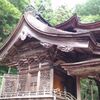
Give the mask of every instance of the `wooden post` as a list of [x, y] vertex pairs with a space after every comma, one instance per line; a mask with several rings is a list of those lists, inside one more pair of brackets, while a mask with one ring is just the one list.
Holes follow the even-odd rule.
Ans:
[[0, 97], [2, 93], [4, 88], [5, 79], [5, 75], [3, 75], [2, 77], [1, 75], [2, 81], [0, 92]]
[[30, 86], [31, 74], [29, 72], [27, 75], [27, 79], [25, 89], [25, 91], [30, 91]]
[[[31, 79], [31, 75], [32, 74], [28, 73], [27, 78], [26, 87], [26, 91], [30, 91], [30, 85]], [[30, 70], [30, 66], [28, 66], [28, 70]]]
[[77, 76], [77, 100], [81, 100], [81, 94], [80, 81], [80, 77]]
[[52, 67], [50, 70], [50, 92], [53, 92], [53, 88], [54, 78], [54, 69]]
[[[40, 84], [40, 80], [41, 74], [39, 69], [38, 73], [37, 82], [37, 91], [39, 91]], [[41, 63], [39, 63], [39, 68], [41, 68]]]
[[17, 81], [16, 92], [16, 94], [19, 90], [18, 91], [19, 85], [19, 75], [17, 75]]
[[9, 67], [8, 72], [9, 75], [11, 71], [11, 67]]

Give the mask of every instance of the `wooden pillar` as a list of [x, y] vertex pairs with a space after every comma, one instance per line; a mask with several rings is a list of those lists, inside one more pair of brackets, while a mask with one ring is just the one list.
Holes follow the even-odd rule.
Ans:
[[52, 67], [50, 70], [50, 92], [54, 91], [53, 90], [53, 87], [54, 83], [53, 85], [54, 81], [54, 69]]
[[[31, 74], [29, 73], [28, 72], [27, 76], [26, 89], [24, 90], [29, 91], [30, 91], [30, 87], [31, 79]], [[28, 66], [29, 71], [30, 70], [30, 66]]]
[[77, 76], [77, 100], [81, 100], [81, 92], [80, 81], [80, 77]]
[[[41, 75], [40, 70], [38, 72], [37, 83], [37, 91], [39, 91], [40, 83], [40, 79]], [[41, 63], [39, 63], [39, 69], [41, 68]]]
[[5, 80], [5, 75], [3, 75], [2, 77], [1, 75], [2, 81], [0, 92], [0, 97], [2, 93], [4, 88]]
[[27, 78], [26, 87], [25, 91], [30, 91], [30, 87], [31, 75], [29, 72], [27, 75]]
[[18, 90], [19, 86], [19, 75], [17, 75], [17, 81], [16, 86], [17, 84], [16, 88], [16, 92], [20, 91]]
[[8, 72], [9, 75], [11, 71], [11, 67], [9, 67]]

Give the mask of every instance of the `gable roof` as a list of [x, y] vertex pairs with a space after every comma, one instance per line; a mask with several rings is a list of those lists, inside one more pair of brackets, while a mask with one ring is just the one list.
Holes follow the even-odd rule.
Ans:
[[[100, 44], [98, 43], [97, 42], [92, 33], [94, 33], [100, 31], [99, 26], [100, 28], [100, 22], [88, 24], [80, 24], [76, 15], [72, 16], [69, 20], [56, 26], [57, 27], [51, 27], [48, 23], [46, 24], [38, 19], [40, 16], [37, 15], [35, 16], [30, 12], [26, 12], [22, 17], [19, 22], [14, 31], [13, 31], [8, 39], [1, 48], [0, 51], [0, 58], [1, 58], [5, 55], [6, 55], [8, 51], [20, 37], [21, 39], [23, 35], [25, 37], [29, 35], [29, 34], [33, 37], [37, 39], [42, 42], [52, 45], [57, 45], [59, 49], [63, 51], [68, 52], [74, 48], [86, 48], [90, 50], [94, 53], [96, 54], [100, 54], [99, 49], [100, 51]], [[71, 32], [62, 30], [60, 29], [66, 26], [67, 24], [67, 28], [69, 25], [73, 25], [75, 27], [81, 27], [85, 30], [78, 30], [75, 32]], [[86, 27], [88, 27], [86, 28], [90, 30], [86, 30], [85, 26]], [[37, 16], [39, 17], [37, 18], [36, 16]], [[87, 39], [88, 37], [88, 41]]]

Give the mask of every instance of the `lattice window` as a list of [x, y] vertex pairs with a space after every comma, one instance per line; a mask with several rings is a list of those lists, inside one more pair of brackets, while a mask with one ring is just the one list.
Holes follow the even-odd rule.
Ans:
[[16, 92], [17, 88], [17, 76], [13, 76], [9, 75], [11, 76], [7, 75], [9, 76], [5, 76], [4, 87], [3, 92]]
[[19, 79], [18, 91], [25, 91], [26, 83], [27, 79], [27, 75], [21, 75], [20, 74]]
[[32, 91], [36, 91], [37, 89], [37, 73], [35, 73], [31, 75], [31, 85], [30, 83]]
[[50, 89], [50, 71], [48, 70], [43, 70], [45, 71], [41, 71], [40, 84], [40, 90], [47, 91], [45, 90], [49, 91]]

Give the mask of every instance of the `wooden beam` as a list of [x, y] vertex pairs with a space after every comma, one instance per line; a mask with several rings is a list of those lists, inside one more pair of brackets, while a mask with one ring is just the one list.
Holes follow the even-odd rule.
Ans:
[[75, 75], [84, 76], [88, 75], [86, 76], [90, 75], [94, 75], [95, 73], [95, 75], [99, 73], [100, 73], [100, 67], [96, 67], [92, 68], [90, 67], [86, 67], [88, 68], [82, 68], [69, 70], [68, 71], [70, 75]]

